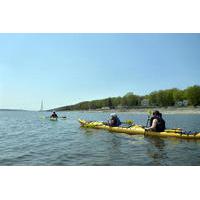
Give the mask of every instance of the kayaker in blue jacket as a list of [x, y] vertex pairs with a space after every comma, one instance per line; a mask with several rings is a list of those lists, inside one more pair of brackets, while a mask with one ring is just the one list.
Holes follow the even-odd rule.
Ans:
[[111, 115], [110, 113], [110, 120], [108, 121], [108, 125], [113, 127], [117, 127], [121, 125], [121, 122], [116, 113], [112, 113]]
[[150, 126], [149, 128], [145, 128], [145, 130], [150, 131], [160, 132], [164, 131], [166, 127], [165, 126], [165, 121], [162, 117], [162, 114], [158, 111], [154, 111], [153, 115], [150, 120]]

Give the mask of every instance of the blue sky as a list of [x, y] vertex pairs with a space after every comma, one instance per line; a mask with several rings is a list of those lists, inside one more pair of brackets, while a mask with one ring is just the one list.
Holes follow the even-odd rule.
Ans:
[[44, 100], [44, 105], [45, 109], [77, 103], [81, 101], [111, 97], [116, 96], [122, 96], [129, 92], [133, 92], [139, 95], [144, 95], [156, 90], [165, 89], [175, 87], [182, 89], [195, 84], [200, 84], [200, 34], [0, 34], [0, 108], [14, 108], [36, 110], [40, 108], [41, 100]]

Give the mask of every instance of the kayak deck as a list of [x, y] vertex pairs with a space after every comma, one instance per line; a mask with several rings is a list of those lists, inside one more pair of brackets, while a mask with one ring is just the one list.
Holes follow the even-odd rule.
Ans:
[[52, 117], [50, 117], [50, 120], [53, 121], [57, 121], [59, 119]]
[[145, 131], [145, 130], [142, 126], [138, 125], [134, 125], [128, 128], [124, 127], [113, 127], [106, 125], [105, 125], [101, 122], [92, 122], [84, 120], [79, 119], [79, 124], [80, 122], [81, 127], [97, 129], [101, 129], [111, 131], [109, 132], [124, 133], [131, 135], [143, 135], [148, 136], [167, 137], [173, 137], [187, 139], [200, 139], [200, 133], [185, 133], [180, 129], [168, 129], [163, 132], [161, 132]]

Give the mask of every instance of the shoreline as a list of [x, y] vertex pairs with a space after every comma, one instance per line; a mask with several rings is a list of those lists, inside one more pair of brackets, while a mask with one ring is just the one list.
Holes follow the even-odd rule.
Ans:
[[154, 111], [154, 110], [158, 110], [163, 114], [200, 114], [200, 108], [190, 108], [192, 107], [186, 108], [173, 108], [169, 107], [171, 108], [145, 108], [127, 109], [119, 109], [101, 110], [84, 110], [64, 111], [60, 111], [63, 112], [87, 112], [91, 113], [98, 112], [102, 112], [100, 113], [107, 112], [125, 113], [142, 114], [147, 114], [149, 110]]
[[[80, 112], [95, 113], [99, 112], [100, 113], [123, 113], [140, 114], [146, 114], [150, 111], [158, 110], [163, 114], [195, 114], [200, 115], [200, 107], [195, 108], [193, 107], [177, 108], [171, 107], [165, 108], [161, 107], [161, 108], [156, 107], [154, 108], [141, 108], [123, 109], [107, 109], [103, 110], [99, 109], [95, 110], [71, 110], [55, 111], [58, 112]], [[8, 112], [12, 111], [17, 112], [38, 112], [40, 111], [36, 111], [18, 110], [4, 109], [0, 109], [0, 111], [5, 112], [3, 111], [8, 111]], [[42, 111], [45, 112], [52, 112], [48, 110], [46, 111]]]

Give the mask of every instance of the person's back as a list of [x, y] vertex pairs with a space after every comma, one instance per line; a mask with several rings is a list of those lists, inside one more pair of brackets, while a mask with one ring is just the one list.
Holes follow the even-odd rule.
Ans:
[[161, 132], [165, 130], [166, 126], [165, 128], [165, 120], [163, 118], [159, 118], [157, 119], [158, 123], [157, 121], [156, 131], [159, 132]]
[[162, 115], [159, 111], [155, 111], [153, 114], [153, 116], [150, 120], [150, 127], [145, 130], [157, 131], [155, 132], [160, 132], [164, 131], [166, 127], [165, 126], [165, 121], [162, 117]]
[[121, 122], [119, 118], [118, 117], [117, 115], [116, 117], [116, 125], [119, 126], [121, 125]]
[[109, 123], [109, 126], [116, 127], [120, 126], [121, 125], [121, 121], [120, 120], [116, 114], [111, 114], [111, 119]]
[[58, 118], [57, 114], [54, 112], [53, 113], [51, 116], [51, 118]]

